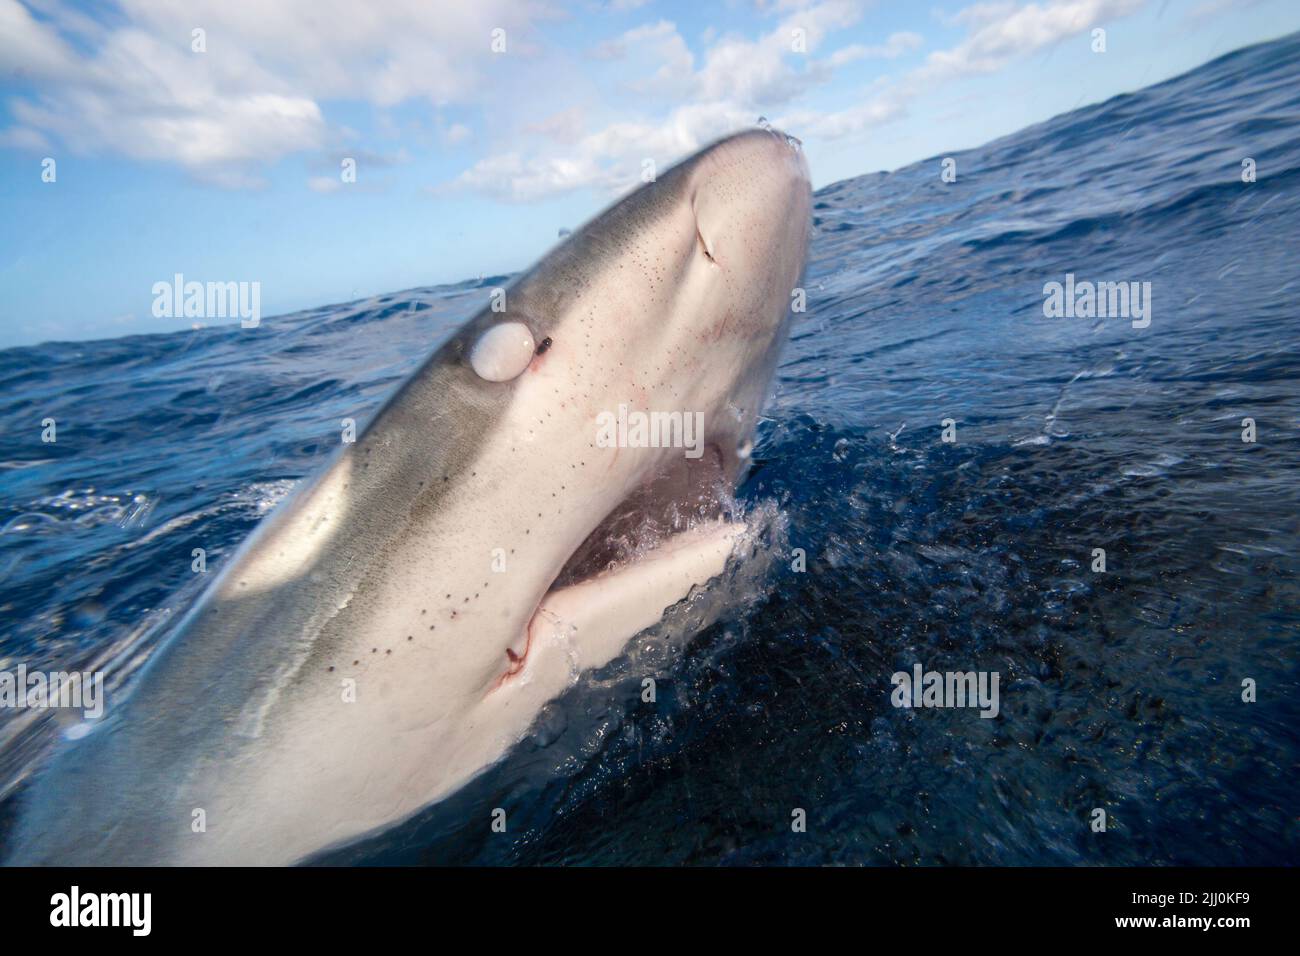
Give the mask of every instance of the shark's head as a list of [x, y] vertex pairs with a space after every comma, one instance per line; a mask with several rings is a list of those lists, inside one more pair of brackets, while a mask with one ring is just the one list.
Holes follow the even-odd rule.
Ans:
[[[576, 233], [510, 289], [503, 313], [486, 312], [464, 332], [466, 344], [497, 324], [522, 323], [538, 343], [551, 343], [515, 380], [514, 399], [532, 404], [543, 400], [533, 392], [539, 381], [565, 382], [560, 398], [575, 391], [596, 409], [613, 408], [613, 403], [633, 401], [641, 408], [714, 410], [727, 402], [762, 396], [806, 254], [810, 200], [808, 172], [801, 150], [783, 135], [753, 130], [718, 142], [646, 185]], [[725, 439], [714, 422], [714, 444]], [[744, 417], [752, 424], [754, 409], [751, 401]]]
[[488, 659], [518, 661], [528, 629], [523, 626], [548, 590], [585, 579], [645, 544], [644, 539], [716, 516], [747, 461], [758, 413], [782, 345], [806, 257], [811, 199], [807, 165], [797, 141], [771, 130], [754, 130], [727, 138], [701, 151], [607, 210], [541, 261], [463, 329], [444, 354], [462, 363], [458, 386], [490, 403], [503, 402], [496, 419], [501, 457], [488, 471], [501, 486], [515, 487], [508, 513], [496, 521], [498, 542], [540, 536], [546, 543], [528, 542], [529, 566], [513, 583], [508, 605], [519, 633], [508, 648], [483, 649]]
[[[57, 758], [33, 797], [20, 834], [18, 859], [36, 862], [286, 862], [398, 820], [457, 788], [521, 737], [543, 705], [725, 566], [739, 527], [725, 521], [725, 499], [744, 468], [759, 409], [781, 346], [807, 249], [811, 196], [804, 156], [787, 136], [764, 130], [735, 135], [703, 150], [630, 194], [576, 233], [498, 295], [423, 364], [336, 460], [259, 528], [150, 663], [135, 692], [106, 725]], [[205, 808], [206, 832], [191, 827], [195, 807]]]
[[[755, 130], [730, 137], [705, 149], [633, 193], [578, 231], [505, 291], [463, 329], [443, 354], [465, 359], [464, 386], [484, 393], [484, 398], [556, 416], [561, 408], [571, 423], [579, 412], [616, 414], [621, 403], [636, 411], [699, 412], [708, 417], [706, 441], [714, 459], [734, 477], [738, 449], [752, 432], [758, 404], [768, 386], [806, 254], [811, 200], [807, 166], [797, 142], [771, 131]], [[612, 474], [637, 479], [669, 455], [627, 455]]]

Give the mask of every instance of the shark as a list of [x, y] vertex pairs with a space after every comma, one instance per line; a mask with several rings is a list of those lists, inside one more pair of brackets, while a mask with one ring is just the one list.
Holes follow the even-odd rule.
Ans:
[[747, 528], [725, 505], [748, 466], [757, 420], [787, 334], [807, 255], [811, 202], [808, 166], [796, 139], [764, 127], [721, 138], [623, 197], [523, 272], [427, 357], [356, 436], [264, 519], [177, 623], [118, 703], [82, 738], [61, 743], [28, 788], [14, 833], [8, 863], [92, 865], [287, 865], [396, 825], [461, 788], [520, 741], [544, 706], [729, 567]]

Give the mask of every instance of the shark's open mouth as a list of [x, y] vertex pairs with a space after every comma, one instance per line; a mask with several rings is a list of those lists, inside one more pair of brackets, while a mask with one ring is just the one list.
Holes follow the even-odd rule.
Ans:
[[674, 455], [657, 474], [616, 506], [588, 536], [567, 561], [552, 585], [551, 590], [572, 586], [635, 560], [673, 535], [703, 521], [716, 520], [728, 511], [728, 470], [718, 445], [708, 445], [697, 460]]
[[610, 511], [567, 560], [542, 598], [517, 643], [506, 650], [506, 665], [497, 687], [526, 670], [532, 649], [543, 634], [599, 627], [602, 641], [612, 640], [610, 630], [631, 630], [620, 637], [624, 641], [656, 620], [663, 610], [721, 570], [716, 557], [721, 553], [723, 565], [732, 540], [744, 527], [730, 520], [733, 504], [729, 491], [736, 466], [717, 445], [709, 445], [697, 460], [675, 455], [665, 459], [664, 468]]

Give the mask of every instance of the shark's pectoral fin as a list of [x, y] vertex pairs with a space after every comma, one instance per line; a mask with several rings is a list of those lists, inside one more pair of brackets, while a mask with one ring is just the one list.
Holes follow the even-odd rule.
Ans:
[[583, 670], [604, 665], [618, 655], [631, 637], [659, 622], [666, 610], [687, 596], [694, 586], [703, 584], [722, 573], [736, 545], [746, 529], [744, 524], [717, 520], [672, 536], [657, 548], [634, 561], [580, 583], [551, 592], [544, 599], [530, 625], [529, 640], [530, 652], [558, 642], [567, 646], [572, 664]]

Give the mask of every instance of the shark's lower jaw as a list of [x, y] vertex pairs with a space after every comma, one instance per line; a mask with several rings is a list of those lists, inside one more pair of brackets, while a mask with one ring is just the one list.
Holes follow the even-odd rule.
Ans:
[[617, 657], [633, 636], [657, 624], [667, 610], [722, 573], [747, 529], [743, 523], [719, 518], [702, 522], [670, 535], [642, 551], [637, 558], [567, 586], [549, 590], [527, 625], [523, 655], [512, 657], [493, 693], [530, 680], [540, 667], [557, 664], [553, 658], [560, 652], [571, 675], [603, 665]]

